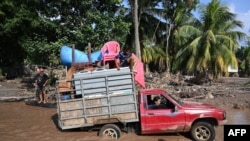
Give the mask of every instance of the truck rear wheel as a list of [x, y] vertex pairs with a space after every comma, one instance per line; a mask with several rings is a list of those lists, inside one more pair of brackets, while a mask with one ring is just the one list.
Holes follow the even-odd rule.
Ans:
[[196, 141], [213, 141], [215, 137], [215, 132], [214, 128], [210, 123], [204, 122], [198, 122], [196, 123], [192, 126], [191, 133], [192, 138]]
[[100, 129], [99, 134], [100, 137], [105, 137], [106, 139], [106, 137], [114, 139], [116, 139], [120, 138], [121, 134], [121, 130], [120, 129], [117, 125], [113, 124], [107, 124], [105, 125]]

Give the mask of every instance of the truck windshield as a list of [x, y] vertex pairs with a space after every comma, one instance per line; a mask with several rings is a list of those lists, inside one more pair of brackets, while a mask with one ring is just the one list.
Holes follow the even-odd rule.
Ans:
[[183, 101], [181, 100], [176, 98], [169, 94], [169, 96], [179, 104], [182, 105], [183, 103]]

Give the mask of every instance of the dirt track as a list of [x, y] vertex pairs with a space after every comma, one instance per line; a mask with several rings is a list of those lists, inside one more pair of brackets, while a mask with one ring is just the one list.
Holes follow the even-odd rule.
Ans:
[[[12, 101], [15, 101], [15, 98], [19, 98], [20, 102], [0, 102], [0, 112], [5, 114], [0, 114], [0, 122], [1, 120], [0, 129], [0, 140], [8, 140], [17, 141], [22, 140], [31, 141], [35, 140], [46, 141], [54, 140], [55, 141], [62, 141], [66, 140], [71, 141], [78, 141], [105, 140], [98, 137], [96, 131], [90, 132], [83, 131], [79, 130], [72, 130], [64, 132], [60, 131], [57, 127], [56, 118], [56, 109], [50, 108], [38, 107], [25, 105], [23, 101], [23, 97], [34, 96], [34, 92], [25, 90], [22, 84], [17, 81], [11, 81], [7, 82], [0, 82], [0, 97], [8, 98], [12, 97]], [[226, 109], [227, 113], [228, 120], [227, 124], [250, 124], [250, 97], [249, 86], [243, 85], [250, 80], [247, 78], [224, 78], [219, 82], [214, 83], [210, 86], [195, 86], [195, 89], [199, 88], [204, 90], [204, 88], [209, 89], [213, 96], [213, 98], [185, 98], [188, 100], [208, 103], [216, 105], [219, 107]], [[118, 140], [127, 141], [127, 140], [134, 141], [191, 141], [188, 134], [174, 134], [152, 135], [146, 135], [142, 136], [133, 134], [129, 134], [123, 133], [121, 138]], [[217, 127], [216, 130], [216, 141], [223, 141], [223, 127]]]
[[[0, 140], [7, 141], [32, 141], [36, 140], [43, 141], [66, 141], [107, 141], [107, 139], [102, 139], [97, 136], [97, 131], [90, 131], [74, 130], [62, 131], [57, 128], [57, 123], [56, 108], [48, 108], [33, 106], [25, 105], [24, 102], [0, 102], [0, 112], [5, 114], [0, 114], [0, 122], [1, 120], [0, 129]], [[189, 134], [172, 134], [150, 135], [137, 135], [133, 133], [128, 134], [123, 131], [121, 138], [118, 140], [123, 141], [191, 141]], [[250, 111], [246, 109], [242, 110], [231, 109], [227, 110], [228, 124], [250, 124]], [[216, 128], [216, 141], [223, 141], [223, 126], [221, 126]]]

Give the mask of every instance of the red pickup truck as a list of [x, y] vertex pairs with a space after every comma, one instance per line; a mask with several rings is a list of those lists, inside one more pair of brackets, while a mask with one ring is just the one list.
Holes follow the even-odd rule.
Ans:
[[[226, 120], [226, 112], [223, 110], [211, 105], [193, 102], [186, 102], [175, 99], [174, 97], [166, 93], [166, 91], [161, 89], [145, 89], [138, 91], [136, 90], [133, 76], [131, 73], [129, 68], [123, 68], [119, 71], [111, 69], [107, 71], [104, 70], [99, 72], [82, 72], [75, 74], [72, 80], [72, 90], [75, 94], [75, 99], [70, 99], [67, 92], [62, 93], [58, 91], [57, 98], [58, 125], [62, 130], [78, 128], [98, 129], [99, 133], [99, 136], [108, 136], [112, 138], [119, 138], [121, 134], [121, 131], [131, 131], [131, 127], [140, 127], [135, 130], [140, 134], [155, 134], [162, 133], [185, 132], [190, 132], [193, 140], [200, 141], [212, 141], [215, 137], [215, 133], [214, 126], [222, 125]], [[156, 97], [159, 99], [158, 104], [155, 104]]]
[[[168, 133], [173, 132], [190, 132], [193, 139], [197, 141], [212, 141], [215, 137], [215, 133], [214, 126], [222, 125], [226, 120], [226, 112], [223, 110], [211, 105], [194, 102], [186, 102], [178, 100], [171, 96], [167, 94], [164, 90], [158, 89], [154, 89], [150, 90], [143, 90], [139, 92], [139, 105], [140, 117], [141, 133], [144, 134]], [[160, 96], [162, 103], [162, 108], [158, 109], [151, 109], [149, 104], [151, 99], [156, 96]]]

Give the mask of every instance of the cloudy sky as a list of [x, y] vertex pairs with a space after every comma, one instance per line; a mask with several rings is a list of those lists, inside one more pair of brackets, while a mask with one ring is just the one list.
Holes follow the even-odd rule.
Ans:
[[[226, 5], [226, 7], [227, 5], [233, 14], [234, 12], [237, 16], [237, 20], [242, 21], [244, 25], [243, 29], [238, 29], [241, 31], [245, 33], [249, 36], [250, 36], [250, 9], [249, 0], [221, 0], [221, 3]], [[200, 2], [206, 4], [212, 0], [200, 0]]]

